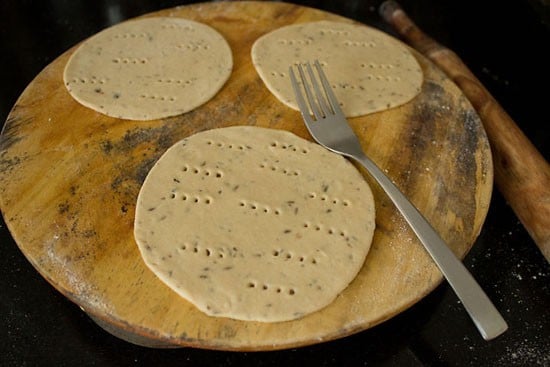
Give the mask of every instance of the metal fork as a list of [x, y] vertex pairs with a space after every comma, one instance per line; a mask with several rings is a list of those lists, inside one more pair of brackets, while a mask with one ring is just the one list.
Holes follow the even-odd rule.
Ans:
[[303, 118], [310, 133], [319, 144], [332, 151], [352, 159], [364, 166], [370, 174], [379, 184], [406, 220], [437, 265], [459, 298], [478, 329], [485, 340], [491, 340], [504, 332], [508, 327], [505, 321], [487, 296], [473, 277], [445, 243], [439, 235], [419, 211], [363, 151], [356, 135], [349, 125], [345, 117], [326, 77], [318, 61], [314, 62], [322, 86], [320, 87], [312, 68], [309, 63], [305, 64], [309, 80], [301, 64], [295, 66], [299, 73], [302, 87], [305, 91], [305, 99], [292, 67], [289, 68], [289, 74], [299, 108]]

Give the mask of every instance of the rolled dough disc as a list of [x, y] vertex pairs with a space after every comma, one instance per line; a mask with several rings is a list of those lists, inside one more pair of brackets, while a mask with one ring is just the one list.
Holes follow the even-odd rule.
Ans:
[[168, 286], [208, 315], [253, 321], [274, 322], [296, 319], [325, 307], [353, 280], [362, 266], [371, 244], [375, 223], [374, 200], [369, 186], [356, 168], [344, 158], [286, 131], [254, 127], [240, 126], [203, 131], [180, 141], [167, 150], [150, 171], [140, 191], [137, 204], [134, 235], [143, 258], [150, 269]]
[[251, 55], [256, 70], [269, 90], [283, 103], [294, 109], [298, 110], [288, 74], [289, 66], [319, 60], [340, 104], [345, 115], [349, 117], [364, 115], [398, 106], [409, 101], [419, 93], [423, 79], [422, 71], [416, 59], [405, 45], [380, 31], [363, 25], [330, 21], [314, 22], [285, 26], [262, 36], [253, 45]]
[[82, 43], [70, 58], [64, 70], [64, 83], [71, 96], [80, 103], [94, 110], [113, 117], [134, 120], [152, 120], [185, 113], [207, 102], [220, 90], [231, 74], [232, 68], [232, 53], [226, 40], [214, 29], [204, 24], [189, 20], [178, 18], [155, 17], [129, 21], [108, 28]]

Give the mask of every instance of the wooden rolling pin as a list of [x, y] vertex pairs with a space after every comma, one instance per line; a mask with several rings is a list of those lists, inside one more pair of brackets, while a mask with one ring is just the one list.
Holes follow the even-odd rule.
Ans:
[[545, 257], [550, 263], [550, 166], [544, 158], [495, 99], [453, 51], [439, 44], [419, 29], [395, 1], [390, 0], [382, 3], [379, 9], [380, 15], [413, 47], [435, 63], [458, 85], [477, 111], [482, 121], [492, 148], [495, 182], [497, 187], [502, 194]]

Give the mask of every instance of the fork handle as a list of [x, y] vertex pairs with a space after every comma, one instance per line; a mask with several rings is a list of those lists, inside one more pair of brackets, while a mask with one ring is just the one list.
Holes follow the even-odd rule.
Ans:
[[508, 327], [505, 321], [483, 290], [463, 264], [450, 249], [435, 230], [419, 211], [378, 167], [362, 152], [349, 156], [364, 166], [371, 175], [384, 190], [406, 220], [437, 265], [455, 292], [478, 329], [485, 340], [491, 340], [506, 331]]

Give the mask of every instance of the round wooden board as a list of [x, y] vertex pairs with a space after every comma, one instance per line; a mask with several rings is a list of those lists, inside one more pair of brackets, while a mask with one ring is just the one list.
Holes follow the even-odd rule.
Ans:
[[[389, 200], [365, 173], [373, 189], [377, 207], [377, 226], [372, 248], [359, 275], [335, 301], [323, 310], [295, 321], [269, 324], [208, 317], [169, 289], [147, 268], [141, 258], [133, 237], [133, 223], [136, 197], [147, 172], [166, 149], [179, 140], [201, 130], [232, 125], [254, 125], [289, 130], [302, 137], [310, 139], [299, 113], [284, 106], [269, 93], [253, 68], [250, 56], [251, 46], [258, 37], [283, 25], [324, 19], [352, 21], [329, 13], [284, 3], [256, 2], [216, 2], [169, 9], [146, 16], [182, 17], [209, 24], [226, 38], [234, 53], [234, 70], [227, 84], [211, 101], [194, 111], [168, 119], [151, 121], [130, 121], [107, 117], [80, 105], [70, 97], [63, 84], [62, 75], [65, 64], [75, 48], [69, 50], [44, 69], [22, 94], [8, 117], [0, 142], [0, 204], [6, 222], [20, 249], [41, 274], [58, 290], [82, 308], [110, 332], [134, 343], [151, 346], [185, 346], [231, 350], [272, 350], [306, 345], [342, 337], [371, 327], [397, 314], [421, 299], [442, 281], [441, 274]], [[425, 78], [421, 94], [406, 105], [376, 114], [353, 119], [349, 122], [361, 139], [365, 151], [395, 182], [429, 220], [459, 257], [463, 257], [478, 235], [489, 206], [493, 176], [490, 148], [479, 118], [459, 89], [426, 59], [414, 52], [422, 67]]]

